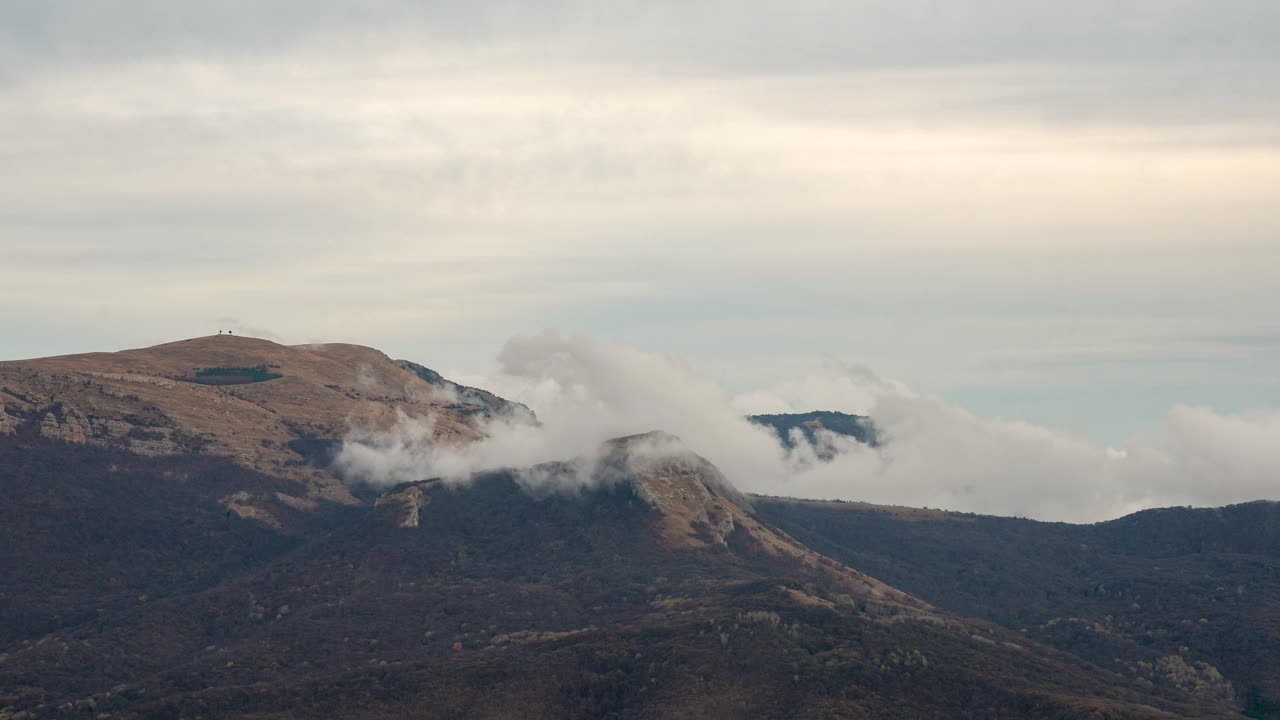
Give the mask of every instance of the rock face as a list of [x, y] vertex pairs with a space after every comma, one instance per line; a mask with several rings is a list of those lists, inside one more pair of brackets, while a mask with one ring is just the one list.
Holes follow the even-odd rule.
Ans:
[[478, 414], [488, 417], [496, 416], [519, 421], [537, 422], [533, 414], [525, 405], [507, 400], [482, 389], [460, 385], [445, 378], [435, 371], [413, 362], [405, 360], [396, 360], [397, 365], [413, 373], [422, 380], [435, 388], [438, 394], [436, 400], [451, 409], [465, 416]]
[[629, 484], [637, 496], [655, 510], [655, 525], [663, 540], [671, 547], [713, 548], [718, 547], [763, 555], [777, 562], [802, 566], [820, 572], [854, 595], [926, 613], [931, 610], [926, 603], [813, 551], [779, 530], [761, 522], [753, 511], [750, 502], [714, 465], [691, 450], [677, 437], [662, 431], [610, 440], [597, 471], [605, 484], [621, 479]]
[[[318, 501], [354, 503], [346, 486], [329, 470], [326, 454], [353, 428], [376, 430], [390, 426], [401, 413], [413, 417], [430, 417], [436, 443], [467, 443], [481, 436], [483, 421], [497, 415], [533, 418], [527, 408], [481, 391], [459, 387], [420, 365], [391, 359], [373, 348], [345, 344], [285, 345], [250, 337], [218, 335], [114, 353], [96, 353], [0, 363], [0, 434], [24, 433], [155, 456], [201, 453], [223, 456], [262, 473], [295, 481], [296, 490], [279, 499], [293, 507], [314, 507]], [[225, 503], [240, 515], [265, 518], [271, 513], [244, 499]], [[192, 380], [231, 378], [237, 384], [209, 384]]]
[[606, 443], [595, 471], [597, 482], [604, 484], [626, 483], [638, 497], [656, 511], [659, 534], [672, 546], [694, 546], [727, 545], [729, 537], [748, 519], [749, 504], [716, 467], [692, 451], [676, 436], [657, 431], [615, 439]]
[[420, 517], [420, 511], [422, 507], [430, 502], [430, 496], [421, 484], [412, 484], [407, 487], [389, 492], [376, 499], [375, 506], [384, 507], [394, 510], [396, 523], [399, 527], [414, 528], [419, 527]]

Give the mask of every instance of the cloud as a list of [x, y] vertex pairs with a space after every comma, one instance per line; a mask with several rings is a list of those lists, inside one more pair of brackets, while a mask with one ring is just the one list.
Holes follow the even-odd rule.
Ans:
[[[500, 371], [489, 379], [461, 378], [466, 382], [530, 406], [538, 416], [538, 426], [501, 419], [487, 425], [488, 438], [468, 446], [454, 447], [432, 443], [431, 419], [405, 418], [389, 433], [354, 432], [348, 439], [338, 463], [349, 475], [386, 484], [435, 476], [463, 479], [473, 471], [501, 467], [521, 467], [591, 455], [606, 439], [661, 430], [672, 433], [720, 466], [731, 477], [752, 468], [773, 468], [783, 473], [782, 452], [768, 432], [744, 420], [724, 386], [701, 375], [674, 357], [641, 351], [631, 346], [547, 331], [537, 335], [510, 339], [498, 355]], [[736, 452], [714, 458], [702, 449], [736, 448]]]
[[835, 409], [856, 414], [866, 414], [881, 396], [888, 395], [914, 397], [915, 393], [904, 383], [879, 376], [868, 367], [842, 362], [833, 358], [822, 358], [815, 367], [797, 368], [797, 375], [781, 380], [766, 391], [749, 391], [734, 396], [734, 406], [744, 414], [807, 412], [816, 409]]
[[1275, 58], [1273, 36], [1280, 14], [1270, 3], [1242, 0], [1132, 3], [1119, 8], [1106, 0], [1025, 0], [1014, 5], [1002, 0], [976, 0], [944, 5], [918, 0], [813, 0], [685, 3], [671, 2], [630, 3], [613, 0], [528, 3], [388, 0], [357, 4], [332, 0], [226, 0], [212, 5], [120, 0], [107, 8], [91, 0], [63, 0], [41, 3], [8, 3], [0, 13], [0, 48], [11, 46], [15, 58], [33, 55], [91, 61], [191, 51], [252, 52], [334, 36], [402, 32], [418, 34], [429, 44], [519, 45], [543, 44], [547, 53], [570, 52], [619, 62], [643, 59], [688, 71], [731, 73], [770, 67], [796, 72], [820, 71], [831, 67], [973, 63], [998, 58], [1066, 62], [1121, 62], [1192, 57], [1202, 60]]
[[[433, 443], [430, 419], [405, 418], [389, 432], [352, 434], [338, 460], [348, 473], [367, 482], [390, 483], [442, 475], [462, 482], [474, 471], [578, 458], [578, 468], [589, 468], [603, 440], [656, 430], [669, 431], [720, 468], [739, 489], [751, 492], [818, 498], [833, 498], [1069, 521], [1097, 521], [1152, 506], [1209, 505], [1280, 497], [1280, 410], [1223, 416], [1205, 407], [1174, 406], [1160, 427], [1117, 448], [1096, 444], [1081, 435], [1024, 421], [980, 416], [859, 367], [828, 360], [814, 364], [808, 372], [756, 392], [733, 396], [721, 385], [673, 357], [621, 344], [550, 331], [511, 339], [498, 354], [500, 371], [481, 385], [530, 406], [539, 414], [540, 426], [499, 420], [488, 427], [488, 438], [465, 447]], [[827, 409], [869, 413], [883, 441], [876, 449], [830, 434], [821, 439], [839, 450], [832, 462], [816, 462], [817, 450], [799, 438], [795, 451], [785, 451], [771, 434], [743, 419], [744, 405], [787, 410]], [[569, 472], [574, 487], [589, 481], [589, 473]]]

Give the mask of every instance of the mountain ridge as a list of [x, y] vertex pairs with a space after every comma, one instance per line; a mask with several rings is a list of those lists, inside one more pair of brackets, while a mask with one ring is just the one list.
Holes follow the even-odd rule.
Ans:
[[[0, 363], [0, 394], [8, 424], [0, 430], [0, 491], [3, 495], [0, 612], [11, 620], [0, 635], [0, 716], [16, 718], [112, 714], [117, 718], [330, 715], [357, 717], [991, 717], [1226, 717], [1236, 712], [1228, 696], [1174, 685], [1149, 688], [1106, 666], [987, 619], [971, 618], [866, 574], [841, 544], [812, 548], [808, 528], [777, 521], [774, 500], [742, 495], [722, 472], [673, 435], [658, 431], [608, 440], [592, 458], [476, 473], [463, 483], [426, 478], [357, 497], [326, 464], [325, 453], [356, 421], [374, 429], [410, 412], [439, 418], [433, 441], [475, 442], [490, 418], [536, 420], [520, 406], [367, 347], [340, 344], [287, 346], [249, 338], [213, 336], [132, 351]], [[833, 430], [785, 416], [786, 437]]]
[[1280, 677], [1271, 661], [1280, 651], [1280, 502], [1257, 501], [1216, 508], [1156, 508], [1097, 523], [1072, 524], [867, 504], [754, 496], [755, 506], [766, 518], [817, 551], [862, 568], [893, 584], [963, 616], [978, 617], [1022, 631], [1026, 636], [1119, 669], [1138, 681], [1165, 687], [1179, 683], [1208, 693], [1232, 694], [1257, 717], [1280, 717]]

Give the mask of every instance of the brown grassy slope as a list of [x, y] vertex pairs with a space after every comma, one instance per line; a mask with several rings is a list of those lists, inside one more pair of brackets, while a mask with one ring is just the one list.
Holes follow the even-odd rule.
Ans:
[[[300, 488], [285, 501], [308, 508], [320, 500], [351, 502], [347, 488], [325, 469], [308, 466], [288, 444], [302, 437], [337, 441], [353, 427], [384, 428], [395, 422], [398, 414], [433, 418], [435, 438], [447, 442], [466, 442], [479, 437], [476, 422], [484, 414], [458, 406], [457, 399], [375, 349], [347, 344], [284, 345], [251, 337], [216, 335], [113, 353], [92, 353], [0, 363], [0, 435], [24, 431], [58, 439], [122, 449], [146, 455], [172, 455], [193, 451], [224, 456], [257, 471], [294, 480]], [[248, 384], [212, 386], [186, 381], [202, 369], [265, 366], [280, 378]], [[252, 514], [251, 503], [238, 508], [232, 499], [228, 505]]]

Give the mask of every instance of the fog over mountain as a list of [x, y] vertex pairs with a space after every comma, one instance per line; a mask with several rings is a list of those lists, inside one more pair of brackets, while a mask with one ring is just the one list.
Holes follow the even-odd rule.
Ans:
[[[50, 717], [534, 717], [986, 717], [1071, 718], [1274, 717], [1280, 709], [1280, 685], [1269, 663], [1280, 647], [1280, 503], [1262, 500], [1224, 507], [1151, 509], [1101, 523], [1068, 524], [883, 504], [770, 497], [759, 492], [913, 501], [1093, 519], [1133, 504], [1271, 493], [1273, 421], [1176, 408], [1162, 432], [1114, 451], [1045, 428], [979, 417], [862, 368], [830, 361], [744, 396], [675, 358], [616, 342], [546, 331], [509, 340], [492, 377], [451, 379], [420, 363], [347, 343], [284, 344], [225, 332], [143, 348], [0, 362], [0, 618], [0, 715], [20, 720]], [[752, 408], [785, 409], [817, 398], [867, 411], [747, 415]]]
[[[1114, 448], [1072, 432], [1022, 421], [977, 415], [949, 402], [915, 393], [904, 382], [880, 377], [870, 370], [829, 361], [757, 391], [735, 394], [679, 359], [621, 343], [548, 331], [510, 339], [498, 353], [498, 374], [462, 379], [528, 405], [537, 414], [538, 424], [500, 418], [485, 425], [486, 438], [463, 448], [433, 441], [432, 418], [403, 415], [391, 431], [353, 431], [337, 460], [350, 476], [382, 485], [438, 476], [464, 481], [471, 473], [590, 455], [607, 438], [659, 429], [676, 435], [717, 466], [743, 491], [811, 498], [834, 498], [1056, 520], [1097, 522], [1145, 508], [1178, 505], [1210, 506], [1280, 496], [1280, 413], [1272, 409], [1226, 416], [1208, 408], [1179, 405], [1170, 409], [1161, 424]], [[747, 421], [747, 413], [788, 410], [838, 410], [870, 416], [880, 442], [876, 448], [827, 432], [823, 438], [839, 450], [830, 462], [815, 462], [815, 449], [801, 437], [796, 448], [784, 450], [769, 431]]]
[[1157, 720], [1280, 717], [1280, 8], [1276, 0], [203, 0], [0, 0], [0, 720], [352, 719], [689, 720], [966, 719]]

